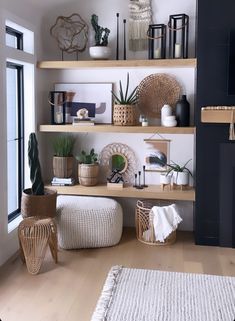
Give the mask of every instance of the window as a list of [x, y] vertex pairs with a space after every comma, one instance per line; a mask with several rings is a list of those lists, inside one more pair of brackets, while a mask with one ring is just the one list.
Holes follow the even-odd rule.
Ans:
[[[5, 48], [10, 47], [10, 50], [5, 50], [6, 72], [6, 133], [7, 155], [5, 156], [7, 161], [6, 177], [7, 181], [7, 197], [6, 202], [7, 208], [8, 222], [12, 224], [8, 224], [8, 232], [10, 233], [14, 224], [14, 219], [20, 214], [21, 208], [21, 194], [23, 189], [31, 187], [27, 153], [28, 137], [30, 133], [35, 131], [35, 93], [34, 70], [35, 66], [34, 45], [34, 32], [24, 26], [20, 25], [13, 21], [5, 19]], [[22, 54], [22, 51], [28, 55]]]
[[12, 28], [8, 26], [6, 26], [6, 45], [19, 50], [23, 50], [23, 33]]
[[12, 221], [20, 212], [20, 208], [21, 192], [24, 186], [24, 120], [23, 97], [23, 66], [12, 62], [7, 62], [7, 133], [7, 162], [8, 170], [7, 168], [8, 180], [8, 222]]

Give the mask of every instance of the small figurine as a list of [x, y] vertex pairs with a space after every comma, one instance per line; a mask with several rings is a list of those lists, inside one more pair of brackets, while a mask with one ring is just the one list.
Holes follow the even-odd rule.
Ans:
[[81, 108], [83, 109], [79, 109], [77, 112], [77, 118], [82, 119], [87, 119], [88, 117], [88, 110], [85, 108]]

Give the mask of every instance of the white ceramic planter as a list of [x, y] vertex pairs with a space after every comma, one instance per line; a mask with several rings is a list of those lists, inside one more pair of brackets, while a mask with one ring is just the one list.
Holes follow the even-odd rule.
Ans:
[[161, 173], [163, 174], [160, 174], [160, 184], [170, 184], [171, 182], [171, 175], [166, 175], [165, 173]]
[[189, 183], [189, 173], [187, 172], [175, 172], [174, 170], [173, 175], [173, 183], [175, 183], [177, 185], [188, 185]]
[[97, 60], [106, 60], [110, 57], [111, 53], [111, 48], [106, 46], [93, 46], [89, 48], [89, 53], [91, 58]]

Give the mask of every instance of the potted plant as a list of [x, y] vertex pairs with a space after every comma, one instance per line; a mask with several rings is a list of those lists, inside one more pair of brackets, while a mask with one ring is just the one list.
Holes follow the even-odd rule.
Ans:
[[90, 56], [94, 59], [107, 59], [110, 57], [111, 51], [110, 47], [108, 47], [108, 37], [110, 33], [110, 29], [101, 27], [98, 23], [98, 16], [94, 14], [91, 17], [91, 23], [93, 28], [95, 32], [95, 46], [90, 47], [89, 50]]
[[115, 103], [114, 106], [113, 117], [113, 121], [114, 125], [128, 126], [132, 126], [137, 124], [138, 122], [138, 117], [139, 115], [138, 110], [136, 105], [137, 101], [137, 98], [136, 93], [137, 87], [135, 87], [133, 91], [129, 94], [129, 74], [128, 72], [127, 77], [126, 87], [124, 90], [121, 81], [119, 81], [119, 93], [118, 95], [113, 92], [112, 90], [112, 94], [114, 98]]
[[28, 159], [30, 170], [30, 178], [32, 183], [32, 187], [27, 189], [23, 190], [22, 194], [21, 203], [21, 212], [23, 217], [36, 216], [43, 217], [41, 216], [55, 217], [56, 213], [56, 203], [57, 191], [44, 188], [44, 185], [41, 174], [41, 169], [39, 160], [38, 155], [38, 145], [35, 133], [31, 133], [29, 137], [28, 148]]
[[63, 178], [68, 178], [72, 177], [73, 167], [73, 163], [74, 159], [72, 153], [75, 141], [75, 139], [71, 136], [58, 136], [53, 142], [54, 155], [53, 160], [53, 173], [54, 177]]
[[95, 152], [93, 148], [90, 151], [90, 153], [85, 153], [87, 152], [83, 151], [75, 158], [79, 161], [78, 168], [78, 176], [79, 182], [81, 185], [88, 186], [93, 186], [97, 184], [98, 182], [99, 167], [98, 160], [98, 156]]
[[179, 185], [188, 185], [189, 183], [189, 175], [193, 176], [192, 175], [191, 171], [187, 168], [187, 164], [192, 160], [190, 159], [182, 166], [172, 161], [172, 163], [171, 164], [167, 164], [168, 170], [167, 169], [167, 174], [168, 176], [171, 172], [172, 173], [173, 181], [174, 184]]

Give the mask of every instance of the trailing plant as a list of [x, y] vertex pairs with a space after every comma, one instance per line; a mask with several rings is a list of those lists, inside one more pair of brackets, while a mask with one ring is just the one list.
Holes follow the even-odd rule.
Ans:
[[89, 154], [84, 151], [84, 150], [77, 156], [76, 157], [76, 158], [80, 164], [93, 164], [97, 163], [98, 159], [98, 154], [94, 152], [94, 148], [91, 149]]
[[107, 46], [108, 44], [108, 37], [110, 33], [110, 31], [108, 28], [104, 28], [100, 26], [99, 27], [98, 20], [98, 16], [94, 14], [91, 17], [91, 23], [93, 28], [95, 32], [95, 46]]
[[61, 157], [71, 157], [75, 141], [75, 139], [71, 136], [59, 136], [53, 141], [54, 156]]
[[134, 89], [130, 94], [128, 94], [129, 88], [129, 73], [127, 73], [127, 78], [126, 87], [123, 91], [123, 88], [121, 80], [119, 82], [119, 96], [117, 95], [112, 91], [112, 94], [115, 99], [115, 103], [117, 104], [124, 105], [132, 105], [136, 104], [137, 100], [137, 94], [136, 96], [137, 86]]
[[33, 195], [44, 195], [44, 184], [42, 180], [40, 162], [39, 163], [38, 152], [38, 144], [37, 139], [35, 133], [31, 133], [29, 137], [28, 146], [28, 161], [30, 169], [30, 179], [32, 183], [32, 186], [31, 191]]

